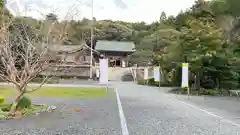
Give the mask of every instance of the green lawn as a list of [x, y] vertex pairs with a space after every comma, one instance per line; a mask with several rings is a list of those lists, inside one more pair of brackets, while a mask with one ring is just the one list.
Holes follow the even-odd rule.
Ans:
[[[28, 94], [31, 97], [52, 97], [69, 98], [92, 98], [105, 97], [106, 95], [106, 89], [104, 88], [65, 88], [47, 87], [42, 87], [40, 89]], [[1, 88], [0, 91], [0, 97], [10, 98], [11, 97], [15, 97], [16, 93], [12, 88]]]

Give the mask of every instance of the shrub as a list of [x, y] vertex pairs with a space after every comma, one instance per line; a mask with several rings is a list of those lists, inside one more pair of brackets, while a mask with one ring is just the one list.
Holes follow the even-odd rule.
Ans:
[[163, 87], [173, 87], [174, 85], [168, 82], [160, 82], [160, 86]]
[[[156, 86], [157, 88], [159, 86], [159, 82], [154, 81], [154, 78], [149, 79], [148, 81], [144, 80], [139, 80], [138, 79], [137, 84], [142, 85]], [[160, 82], [160, 86], [163, 87], [172, 87], [173, 85], [171, 83], [167, 82]]]
[[155, 82], [154, 78], [152, 78], [148, 80], [148, 85], [153, 86], [159, 86], [159, 82]]
[[187, 90], [188, 89], [184, 88], [178, 87], [180, 88], [175, 88], [168, 92], [172, 93], [185, 94], [187, 94]]
[[[154, 81], [154, 78], [152, 78], [148, 80], [148, 85], [153, 86], [157, 86], [158, 87], [159, 86], [159, 82]], [[161, 80], [160, 85], [162, 87], [172, 87], [173, 85], [169, 82], [162, 82]]]
[[207, 89], [214, 89], [216, 86], [215, 82], [211, 79], [205, 79], [201, 80], [201, 87]]
[[31, 103], [32, 103], [30, 99], [31, 98], [29, 98], [25, 96], [24, 95], [17, 106], [18, 109], [22, 109], [31, 107]]
[[138, 79], [137, 84], [142, 85], [146, 85], [145, 80], [139, 80]]
[[5, 101], [4, 97], [0, 97], [0, 104], [1, 104]]
[[216, 90], [204, 90], [199, 94], [204, 95], [211, 95], [211, 96], [219, 94], [220, 93]]

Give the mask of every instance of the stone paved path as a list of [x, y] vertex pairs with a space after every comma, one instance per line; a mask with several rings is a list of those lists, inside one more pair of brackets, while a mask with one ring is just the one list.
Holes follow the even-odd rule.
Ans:
[[208, 108], [200, 108], [194, 104], [192, 105], [193, 102], [189, 101], [187, 102], [180, 100], [173, 95], [160, 91], [165, 91], [166, 88], [153, 88], [145, 86], [141, 86], [130, 83], [116, 83], [122, 103], [124, 113], [126, 120], [128, 130], [130, 135], [236, 135], [240, 134], [240, 124], [236, 123], [224, 117], [212, 114]]

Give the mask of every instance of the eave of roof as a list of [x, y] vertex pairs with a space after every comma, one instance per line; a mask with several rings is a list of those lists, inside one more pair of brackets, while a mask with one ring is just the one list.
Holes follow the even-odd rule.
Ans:
[[135, 44], [133, 42], [125, 41], [110, 41], [104, 40], [100, 40], [98, 41], [97, 41], [96, 45], [95, 50], [100, 51], [105, 51], [120, 52], [135, 52]]

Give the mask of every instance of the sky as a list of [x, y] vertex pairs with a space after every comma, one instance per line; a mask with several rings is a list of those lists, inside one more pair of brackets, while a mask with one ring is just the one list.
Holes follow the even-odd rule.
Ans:
[[[93, 0], [93, 16], [98, 20], [108, 19], [115, 20], [119, 20], [131, 22], [138, 22], [145, 21], [146, 23], [150, 23], [154, 21], [159, 20], [162, 10], [168, 15], [166, 16], [173, 15], [177, 15], [181, 10], [185, 10], [193, 5], [195, 0]], [[91, 18], [92, 14], [92, 6], [91, 0], [8, 0], [6, 5], [13, 14], [17, 15], [30, 16], [37, 19], [41, 19], [45, 18], [45, 15], [51, 12], [57, 14], [60, 19], [74, 19], [78, 20], [84, 17]]]

